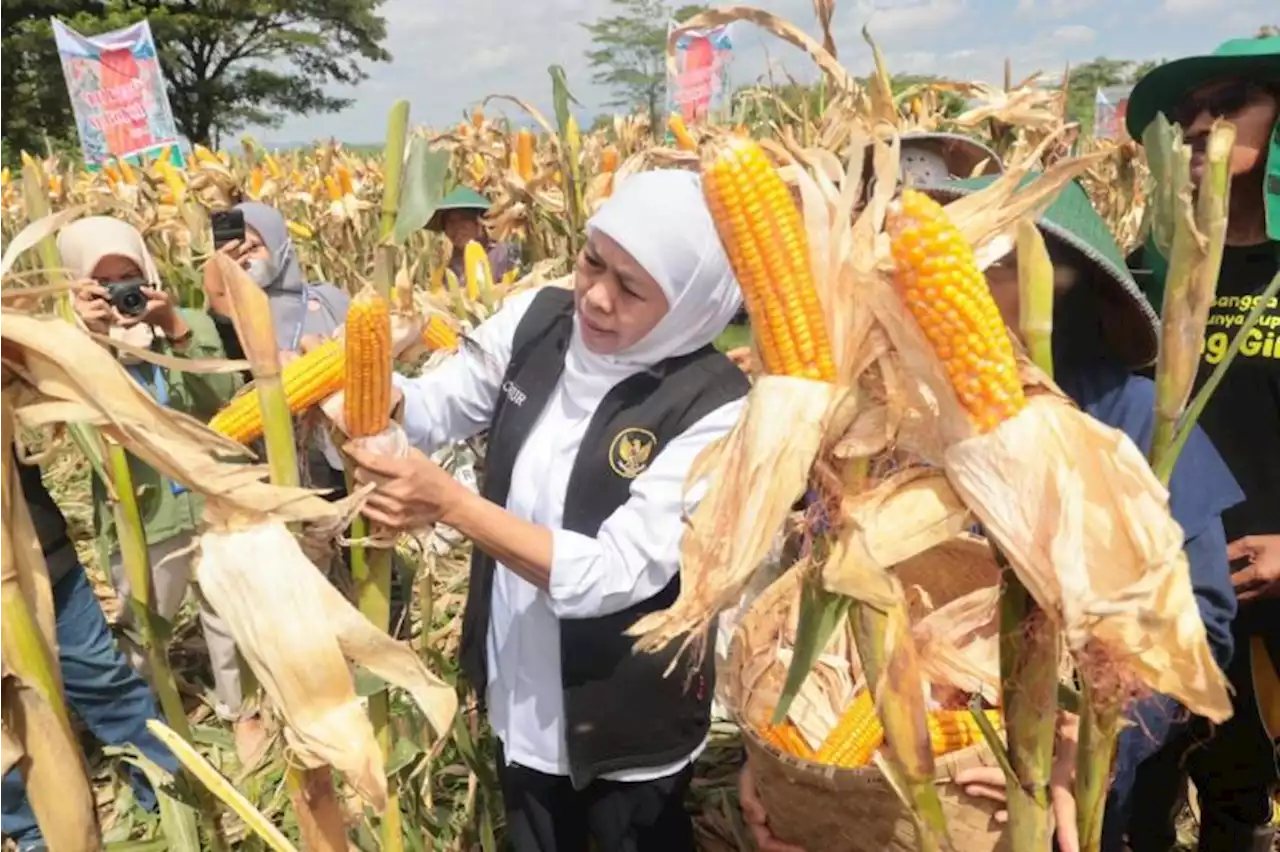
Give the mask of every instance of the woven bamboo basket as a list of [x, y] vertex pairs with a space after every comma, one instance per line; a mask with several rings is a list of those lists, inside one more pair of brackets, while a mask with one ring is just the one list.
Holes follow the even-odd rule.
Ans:
[[[738, 623], [728, 659], [726, 692], [731, 709], [742, 730], [758, 793], [767, 811], [771, 833], [810, 852], [917, 852], [914, 826], [908, 810], [877, 767], [842, 769], [810, 762], [782, 752], [764, 741], [757, 732], [770, 715], [787, 671], [776, 658], [776, 648], [789, 629], [801, 577], [791, 570], [764, 591]], [[980, 588], [988, 588], [998, 583], [998, 570], [984, 541], [968, 535], [933, 549], [895, 569], [909, 593], [914, 615], [921, 611], [916, 604], [926, 596], [933, 609]], [[962, 769], [996, 763], [985, 744], [937, 758], [937, 779], [950, 833], [957, 852], [990, 852], [1002, 848], [1002, 833], [994, 818], [996, 804], [967, 797], [952, 781]]]

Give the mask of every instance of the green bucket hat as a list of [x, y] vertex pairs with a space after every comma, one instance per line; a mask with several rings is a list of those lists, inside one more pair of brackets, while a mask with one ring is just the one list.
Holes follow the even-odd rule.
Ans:
[[[1200, 86], [1219, 79], [1234, 78], [1260, 82], [1280, 83], [1280, 35], [1230, 40], [1219, 46], [1211, 55], [1182, 58], [1156, 67], [1138, 81], [1129, 98], [1126, 117], [1126, 125], [1129, 135], [1140, 142], [1144, 130], [1159, 112], [1167, 114], [1191, 92]], [[1271, 240], [1280, 241], [1280, 121], [1276, 122], [1267, 160], [1265, 182], [1267, 234]]]
[[486, 198], [468, 187], [462, 186], [456, 188], [443, 198], [425, 227], [429, 230], [440, 232], [443, 228], [443, 213], [450, 210], [474, 210], [479, 215], [490, 209], [492, 203]]
[[[1048, 239], [1077, 254], [1094, 268], [1100, 282], [1113, 285], [1103, 293], [1113, 309], [1115, 322], [1107, 324], [1110, 349], [1130, 367], [1137, 368], [1154, 363], [1158, 354], [1160, 324], [1156, 314], [1128, 270], [1121, 250], [1105, 222], [1097, 212], [1080, 183], [1072, 182], [1064, 187], [1037, 223]], [[943, 202], [972, 194], [990, 185], [996, 178], [991, 175], [952, 181], [918, 188]], [[1022, 181], [1023, 187], [1038, 179], [1039, 175], [1031, 174]]]

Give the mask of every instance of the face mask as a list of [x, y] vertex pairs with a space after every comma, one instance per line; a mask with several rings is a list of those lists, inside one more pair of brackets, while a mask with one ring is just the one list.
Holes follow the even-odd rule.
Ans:
[[246, 272], [261, 288], [266, 289], [270, 287], [276, 277], [277, 270], [275, 264], [271, 258], [265, 259], [255, 259], [251, 260]]

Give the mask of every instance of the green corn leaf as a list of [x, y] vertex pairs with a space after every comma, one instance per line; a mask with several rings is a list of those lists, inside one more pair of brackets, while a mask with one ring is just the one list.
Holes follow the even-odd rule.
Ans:
[[786, 679], [772, 720], [772, 724], [781, 724], [785, 719], [792, 703], [831, 637], [843, 622], [848, 612], [851, 601], [848, 597], [826, 591], [817, 582], [806, 582], [803, 588], [795, 644]]

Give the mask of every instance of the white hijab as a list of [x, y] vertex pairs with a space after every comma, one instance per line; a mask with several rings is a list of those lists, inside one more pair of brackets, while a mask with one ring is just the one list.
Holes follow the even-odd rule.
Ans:
[[638, 173], [619, 183], [615, 193], [587, 223], [588, 234], [599, 231], [619, 244], [657, 281], [668, 302], [668, 312], [646, 336], [628, 349], [614, 355], [593, 354], [582, 340], [576, 315], [562, 382], [566, 394], [582, 408], [593, 408], [617, 383], [673, 357], [689, 354], [709, 344], [724, 330], [741, 306], [741, 293], [702, 193], [699, 176], [681, 169]]

